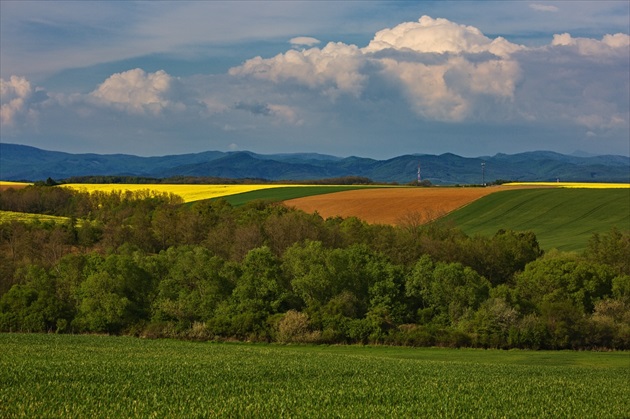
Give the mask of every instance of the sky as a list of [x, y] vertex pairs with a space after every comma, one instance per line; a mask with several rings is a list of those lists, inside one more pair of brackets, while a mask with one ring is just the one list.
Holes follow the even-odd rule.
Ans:
[[577, 153], [630, 155], [630, 3], [626, 1], [348, 1], [24, 1], [0, 0], [0, 141], [65, 152], [156, 156], [202, 152], [246, 150], [262, 154], [314, 152], [342, 157], [353, 156], [386, 159], [401, 155], [450, 153], [472, 157], [546, 150], [568, 154]]

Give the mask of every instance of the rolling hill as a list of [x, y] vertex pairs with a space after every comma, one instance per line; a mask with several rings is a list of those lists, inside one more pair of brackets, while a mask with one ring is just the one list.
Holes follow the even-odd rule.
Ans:
[[[353, 156], [345, 158], [312, 153], [279, 154], [263, 155], [245, 151], [237, 152], [210, 151], [199, 153], [153, 157], [143, 157], [120, 154], [105, 155], [97, 154], [75, 154], [45, 150], [23, 145], [0, 143], [0, 180], [43, 181], [49, 177], [58, 180], [79, 176], [136, 176], [162, 178], [177, 176], [216, 177], [241, 179], [248, 178], [275, 180], [305, 180], [349, 176], [367, 177], [377, 182], [391, 182], [406, 183], [415, 181], [420, 163], [423, 178], [435, 184], [477, 184], [502, 179], [517, 181], [553, 181], [557, 180], [580, 182], [630, 182], [630, 158], [622, 156], [598, 156], [586, 157], [572, 156], [546, 151], [538, 151], [511, 155], [503, 154], [470, 158], [448, 153], [440, 155], [418, 154], [406, 155], [384, 160], [378, 160]], [[485, 175], [482, 179], [481, 163], [485, 163]]]
[[565, 251], [579, 251], [584, 249], [593, 233], [605, 234], [615, 227], [623, 231], [630, 229], [630, 189], [579, 189], [549, 188], [547, 189], [529, 189], [507, 190], [488, 195], [477, 200], [464, 207], [445, 216], [441, 221], [454, 224], [468, 234], [493, 235], [500, 229], [509, 229], [519, 231], [534, 231], [542, 248], [546, 250], [554, 248]]

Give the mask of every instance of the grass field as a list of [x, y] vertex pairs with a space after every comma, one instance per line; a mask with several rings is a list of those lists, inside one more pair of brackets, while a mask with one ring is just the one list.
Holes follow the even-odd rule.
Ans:
[[530, 230], [535, 233], [542, 247], [547, 250], [554, 248], [567, 251], [583, 250], [594, 232], [607, 233], [614, 227], [624, 230], [630, 229], [630, 189], [599, 189], [547, 188], [545, 189], [524, 189], [503, 191], [486, 196], [444, 217], [443, 221], [452, 222], [469, 234], [492, 235], [500, 228], [523, 231]]
[[522, 418], [526, 417], [623, 418], [630, 414], [630, 359], [628, 353], [494, 351], [342, 346], [290, 346], [202, 343], [166, 340], [148, 340], [126, 337], [1, 334], [0, 341], [0, 417], [340, 417], [453, 417], [474, 418], [493, 417]]
[[8, 211], [4, 211], [0, 210], [0, 224], [13, 221], [26, 222], [44, 222], [63, 223], [67, 222], [68, 218], [64, 217], [48, 215], [34, 214], [18, 212]]

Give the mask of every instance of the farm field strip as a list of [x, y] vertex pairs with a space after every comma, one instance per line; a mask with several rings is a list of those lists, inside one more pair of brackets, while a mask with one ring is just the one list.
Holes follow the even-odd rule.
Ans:
[[[68, 187], [77, 190], [91, 192], [100, 191], [104, 192], [121, 191], [134, 191], [151, 190], [164, 193], [172, 193], [183, 198], [184, 202], [190, 202], [255, 192], [269, 191], [265, 196], [273, 198], [277, 195], [277, 200], [283, 199], [286, 190], [292, 190], [295, 197], [295, 191], [303, 190], [303, 194], [297, 193], [298, 196], [305, 195], [327, 193], [350, 189], [377, 187], [370, 185], [354, 185], [348, 186], [342, 185], [278, 184], [257, 184], [229, 185], [199, 184], [64, 184], [60, 187]], [[253, 197], [245, 197], [246, 200], [257, 199]]]
[[533, 230], [544, 249], [556, 248], [560, 250], [574, 251], [583, 250], [593, 233], [608, 233], [613, 226], [625, 230], [630, 228], [630, 187], [600, 188], [557, 187], [556, 183], [539, 186], [523, 183], [518, 185], [511, 184], [506, 186], [481, 188], [415, 188], [380, 190], [359, 190], [288, 200], [284, 203], [310, 213], [316, 211], [325, 218], [339, 216], [344, 217], [355, 216], [367, 222], [385, 224], [424, 223], [437, 219], [447, 222], [452, 222], [468, 234], [494, 235], [500, 228], [521, 231]]
[[377, 189], [390, 188], [405, 188], [400, 186], [380, 185], [303, 185], [299, 186], [286, 186], [278, 188], [271, 188], [235, 194], [222, 197], [233, 206], [239, 206], [251, 201], [258, 200], [283, 201], [317, 195], [329, 194], [346, 191], [355, 190]]
[[200, 200], [209, 199], [259, 190], [274, 188], [281, 188], [286, 185], [261, 184], [259, 185], [226, 185], [188, 184], [64, 184], [60, 187], [66, 187], [80, 191], [94, 192], [98, 191], [102, 192], [125, 191], [137, 191], [150, 190], [165, 193], [171, 193], [180, 196], [186, 202], [191, 202]]
[[475, 200], [504, 189], [501, 187], [478, 188], [474, 187], [433, 187], [431, 188], [398, 188], [374, 190], [356, 190], [294, 199], [285, 201], [286, 206], [295, 207], [309, 213], [317, 212], [324, 218], [340, 216], [345, 217], [355, 216], [369, 223], [389, 224], [394, 225], [409, 222], [425, 223], [440, 217]]
[[63, 223], [67, 222], [69, 218], [60, 216], [47, 215], [26, 213], [10, 211], [6, 211], [0, 210], [0, 224], [7, 223], [12, 221], [25, 222], [44, 222]]
[[4, 189], [13, 188], [22, 188], [32, 184], [31, 183], [19, 182], [8, 181], [4, 181], [0, 180], [0, 192]]
[[32, 184], [32, 183], [25, 182], [21, 182], [9, 181], [0, 180], [0, 186], [24, 186]]
[[585, 417], [614, 418], [625, 417], [630, 410], [628, 354], [621, 352], [549, 352], [343, 346], [297, 346], [226, 344], [100, 336], [0, 334], [0, 390], [0, 416], [7, 417], [319, 417]]
[[524, 231], [530, 230], [535, 233], [542, 247], [547, 250], [554, 248], [568, 251], [584, 249], [593, 233], [608, 233], [613, 226], [623, 230], [630, 228], [630, 189], [577, 189], [573, 188], [549, 189], [532, 189], [508, 190], [482, 198], [459, 210], [449, 214], [442, 220], [453, 223], [468, 234], [493, 235], [500, 228]]
[[541, 187], [575, 188], [598, 189], [626, 189], [630, 188], [630, 183], [608, 183], [586, 182], [511, 182], [503, 185], [506, 186], [518, 186]]

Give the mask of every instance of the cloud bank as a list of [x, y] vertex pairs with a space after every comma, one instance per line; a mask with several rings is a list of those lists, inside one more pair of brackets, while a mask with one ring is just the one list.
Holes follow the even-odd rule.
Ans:
[[[488, 36], [478, 28], [444, 19], [423, 16], [416, 21], [403, 23], [377, 31], [364, 47], [342, 42], [329, 42], [321, 48], [319, 39], [303, 36], [289, 38], [290, 50], [268, 58], [256, 56], [220, 75], [200, 74], [189, 77], [175, 77], [162, 69], [151, 72], [136, 68], [110, 75], [88, 93], [45, 94], [46, 100], [33, 100], [40, 88], [33, 88], [26, 78], [15, 75], [2, 82], [2, 116], [3, 134], [28, 129], [25, 117], [36, 115], [38, 128], [63, 130], [57, 118], [69, 113], [79, 116], [76, 131], [91, 138], [96, 138], [89, 128], [106, 127], [114, 117], [119, 123], [120, 136], [151, 135], [165, 142], [174, 136], [186, 137], [191, 142], [211, 138], [214, 142], [202, 148], [217, 148], [217, 137], [227, 148], [231, 143], [246, 148], [267, 141], [274, 141], [281, 148], [297, 151], [308, 149], [316, 138], [323, 152], [334, 153], [342, 137], [350, 151], [367, 138], [373, 141], [388, 141], [386, 133], [399, 130], [401, 148], [407, 149], [412, 145], [418, 129], [439, 126], [453, 132], [469, 132], [478, 138], [506, 126], [532, 133], [546, 132], [547, 140], [561, 130], [581, 138], [581, 144], [605, 144], [611, 149], [622, 151], [629, 132], [629, 63], [630, 36], [622, 33], [608, 34], [599, 39], [572, 36], [568, 33], [555, 34], [545, 46], [527, 46], [510, 41], [500, 36]], [[494, 138], [492, 148], [501, 150], [501, 142], [513, 141], [512, 137]], [[531, 9], [553, 13], [552, 7], [531, 4]], [[459, 134], [459, 142], [467, 141], [467, 134]]]
[[[378, 32], [365, 48], [339, 43], [330, 43], [321, 49], [313, 48], [301, 51], [290, 51], [267, 59], [256, 57], [230, 70], [230, 75], [269, 81], [277, 85], [295, 83], [334, 98], [343, 93], [359, 98], [369, 85], [388, 81], [420, 118], [447, 122], [513, 120], [547, 120], [550, 110], [557, 110], [559, 97], [545, 94], [554, 90], [562, 90], [565, 96], [560, 98], [565, 110], [556, 117], [582, 124], [586, 121], [601, 120], [600, 128], [613, 126], [609, 121], [623, 121], [627, 126], [627, 105], [622, 90], [615, 96], [619, 84], [627, 86], [627, 78], [621, 78], [619, 72], [627, 68], [629, 37], [625, 34], [605, 35], [602, 40], [574, 38], [569, 34], [555, 35], [550, 45], [539, 48], [531, 48], [512, 43], [501, 37], [489, 38], [476, 28], [455, 23], [448, 20], [423, 16], [416, 22], [407, 22]], [[596, 118], [588, 113], [604, 104], [595, 96], [603, 94], [618, 98], [610, 103], [609, 113]], [[547, 63], [540, 70], [531, 65], [539, 65], [544, 59]], [[605, 56], [611, 61], [603, 65], [600, 60]], [[610, 76], [609, 82], [602, 82], [602, 75]], [[528, 92], [523, 86], [534, 88], [537, 93]]]

